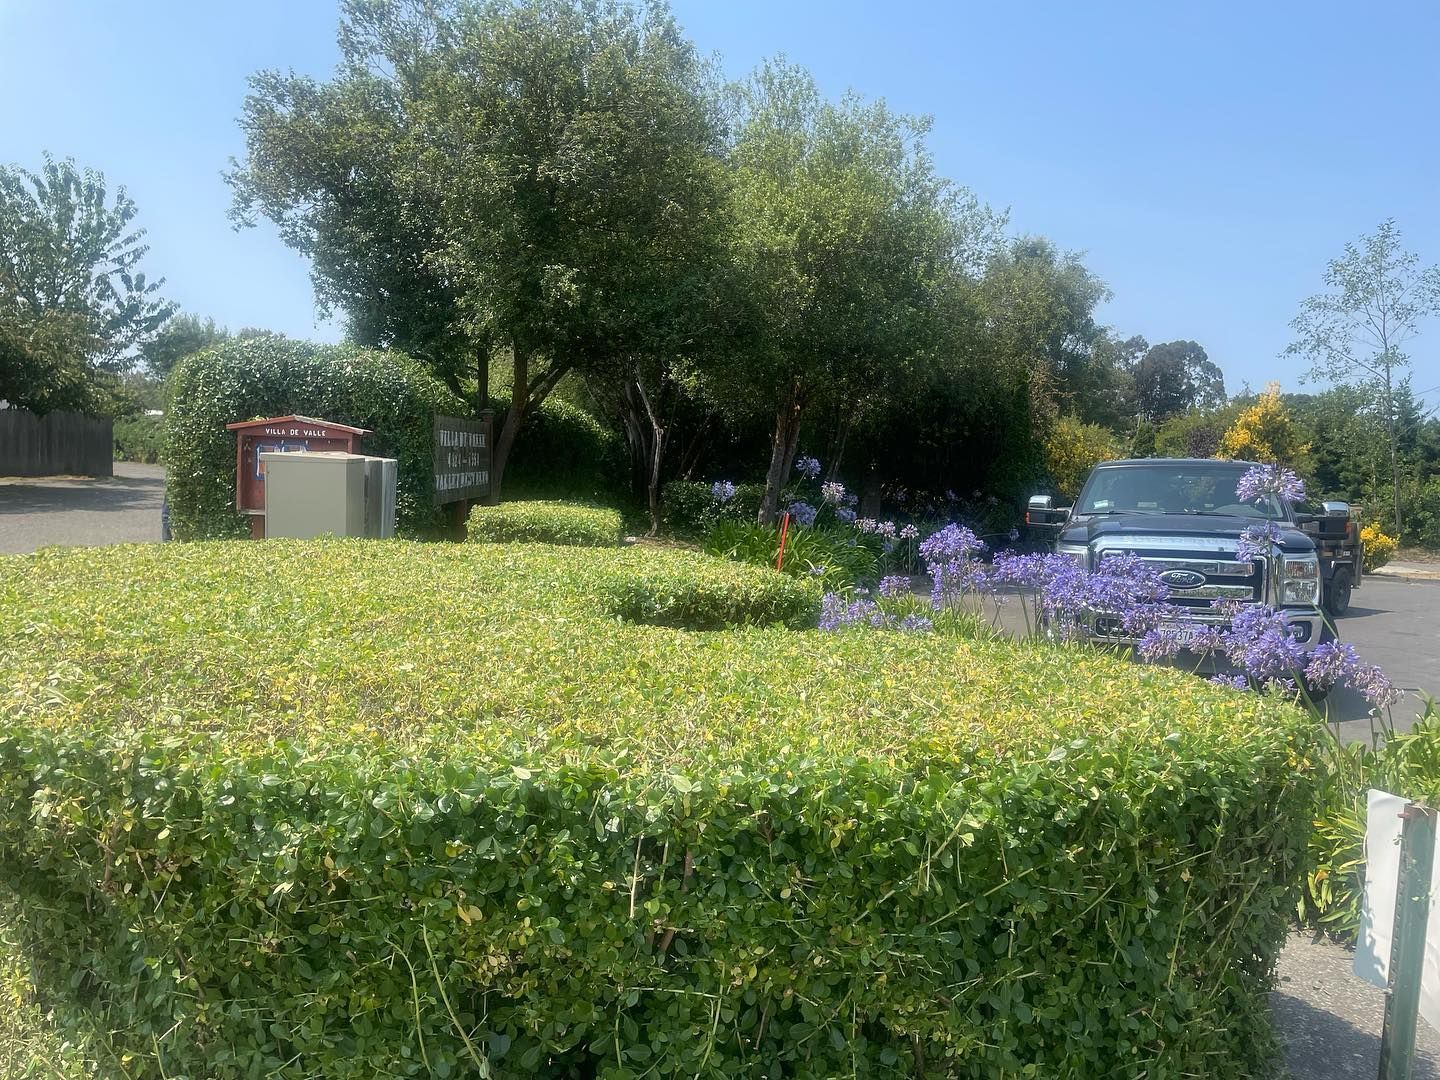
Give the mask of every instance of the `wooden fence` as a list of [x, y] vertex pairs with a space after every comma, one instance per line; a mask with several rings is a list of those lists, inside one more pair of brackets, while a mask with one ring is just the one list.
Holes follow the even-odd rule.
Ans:
[[113, 444], [112, 420], [54, 411], [41, 417], [22, 409], [0, 409], [0, 476], [32, 476], [67, 475], [112, 476]]

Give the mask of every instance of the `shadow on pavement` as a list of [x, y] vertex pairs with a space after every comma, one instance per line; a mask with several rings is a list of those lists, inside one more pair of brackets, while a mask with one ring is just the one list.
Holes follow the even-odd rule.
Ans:
[[80, 511], [93, 512], [131, 511], [157, 505], [163, 493], [165, 477], [117, 477], [91, 480], [0, 484], [0, 515], [14, 515]]

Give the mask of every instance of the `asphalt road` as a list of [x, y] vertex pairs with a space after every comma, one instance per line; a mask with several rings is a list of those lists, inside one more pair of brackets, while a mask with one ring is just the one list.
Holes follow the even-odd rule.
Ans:
[[[1371, 575], [1354, 594], [1349, 612], [1336, 622], [1341, 640], [1354, 645], [1364, 660], [1379, 664], [1394, 682], [1407, 691], [1405, 699], [1391, 711], [1396, 728], [1404, 731], [1423, 709], [1426, 695], [1440, 697], [1440, 581], [1407, 581]], [[1328, 720], [1339, 725], [1340, 735], [1348, 741], [1371, 738], [1367, 703], [1351, 690], [1339, 690], [1324, 703]]]
[[83, 479], [29, 478], [0, 478], [0, 554], [24, 553], [49, 545], [91, 546], [118, 543], [159, 541], [165, 471], [163, 466], [116, 462], [112, 478]]

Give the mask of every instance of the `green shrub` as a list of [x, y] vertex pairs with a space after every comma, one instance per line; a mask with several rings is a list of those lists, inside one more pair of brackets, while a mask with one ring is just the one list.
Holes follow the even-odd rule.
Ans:
[[606, 589], [613, 613], [634, 622], [696, 630], [710, 630], [733, 626], [780, 624], [798, 628], [815, 626], [820, 596], [820, 585], [762, 568], [726, 564], [709, 557], [695, 556], [693, 566], [667, 559], [640, 573], [612, 580]]
[[1440, 805], [1440, 718], [1433, 701], [1407, 733], [1380, 730], [1372, 743], [1328, 743], [1320, 761], [1316, 817], [1310, 840], [1306, 883], [1298, 914], [1303, 922], [1345, 940], [1353, 942], [1359, 930], [1364, 878], [1364, 836], [1366, 828], [1368, 790], [1374, 787], [1433, 805]]
[[661, 492], [663, 518], [665, 527], [673, 536], [689, 539], [700, 539], [720, 521], [752, 522], [756, 520], [764, 492], [764, 484], [738, 484], [734, 498], [721, 505], [713, 496], [711, 483], [676, 480], [664, 485]]
[[[551, 397], [526, 417], [511, 453], [503, 483], [502, 497], [508, 499], [559, 499], [621, 504], [630, 498], [628, 453], [622, 439], [584, 410], [568, 402]], [[502, 398], [493, 400], [497, 427], [502, 421], [510, 402]]]
[[1440, 549], [1440, 475], [1432, 475], [1422, 483], [1417, 483], [1404, 522], [1407, 541], [1431, 549]]
[[471, 542], [534, 542], [578, 546], [615, 547], [622, 539], [623, 519], [619, 512], [608, 508], [561, 502], [519, 501], [490, 506], [478, 506], [472, 509], [468, 520], [467, 537]]
[[22, 898], [14, 928], [45, 991], [86, 1010], [133, 1080], [172, 1078], [576, 1077], [1045, 1077], [1257, 1075], [1271, 1062], [1266, 990], [1294, 903], [1311, 811], [1305, 758], [1312, 726], [1291, 706], [1095, 653], [922, 635], [743, 629], [703, 635], [617, 620], [605, 607], [609, 582], [697, 561], [666, 550], [332, 541], [53, 549], [5, 560], [0, 582], [0, 878]]
[[114, 460], [154, 464], [160, 461], [164, 443], [164, 423], [161, 417], [141, 415], [113, 420]]
[[413, 360], [399, 354], [367, 350], [349, 345], [322, 345], [267, 335], [226, 341], [181, 360], [169, 378], [165, 454], [171, 526], [178, 540], [248, 536], [247, 522], [235, 510], [235, 435], [225, 424], [259, 416], [306, 415], [370, 429], [362, 445], [367, 454], [398, 458], [397, 527], [408, 534], [439, 527], [445, 516], [432, 503], [433, 414], [468, 415], [465, 405]]
[[[829, 528], [791, 528], [787, 531], [785, 561], [779, 566], [786, 574], [816, 578], [828, 589], [842, 588], [877, 579], [880, 563], [874, 545], [851, 528], [838, 526]], [[705, 538], [704, 549], [708, 554], [761, 566], [776, 567], [779, 552], [780, 534], [779, 529], [748, 522], [722, 521], [711, 528]]]

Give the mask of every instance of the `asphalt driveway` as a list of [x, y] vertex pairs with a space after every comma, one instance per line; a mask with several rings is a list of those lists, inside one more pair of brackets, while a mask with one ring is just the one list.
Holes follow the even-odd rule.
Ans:
[[24, 553], [49, 545], [83, 546], [159, 541], [165, 474], [164, 466], [115, 462], [113, 478], [0, 478], [0, 554]]

